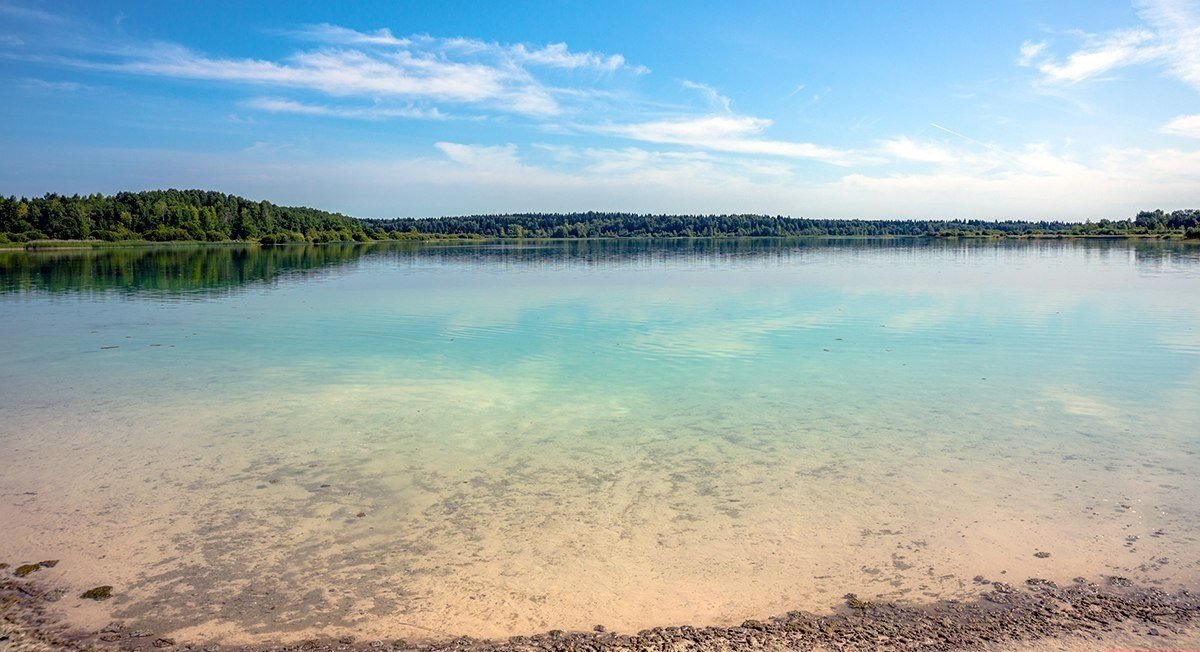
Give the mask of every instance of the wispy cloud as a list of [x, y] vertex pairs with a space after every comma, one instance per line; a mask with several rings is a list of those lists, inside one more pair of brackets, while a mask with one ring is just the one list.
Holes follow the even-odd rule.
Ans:
[[559, 112], [559, 107], [543, 86], [523, 71], [475, 63], [456, 62], [406, 51], [374, 53], [359, 50], [327, 49], [299, 52], [283, 61], [210, 57], [180, 46], [168, 44], [146, 49], [125, 50], [115, 61], [69, 60], [78, 67], [134, 74], [313, 90], [332, 96], [392, 97], [469, 104], [477, 104], [529, 115], [553, 115]]
[[1027, 67], [1031, 65], [1047, 47], [1048, 43], [1044, 41], [1036, 42], [1027, 41], [1022, 43], [1019, 49], [1019, 53], [1018, 64], [1022, 66]]
[[[534, 117], [556, 116], [563, 111], [556, 84], [571, 82], [569, 78], [550, 80], [534, 72], [539, 69], [556, 69], [566, 72], [588, 69], [598, 72], [640, 74], [648, 69], [628, 64], [622, 55], [572, 51], [563, 43], [534, 46], [426, 36], [397, 37], [387, 28], [364, 32], [330, 24], [317, 24], [283, 33], [300, 40], [314, 42], [319, 46], [276, 59], [217, 57], [173, 43], [138, 44], [125, 41], [68, 49], [64, 52], [12, 53], [12, 57], [69, 67], [118, 73], [314, 91], [332, 97], [390, 98], [411, 102], [467, 105], [476, 109], [508, 112]], [[409, 117], [426, 118], [437, 114], [430, 108], [374, 110], [276, 104], [272, 110], [347, 118]]]
[[704, 150], [737, 154], [773, 156], [816, 160], [837, 165], [849, 165], [856, 162], [871, 162], [868, 158], [856, 152], [826, 147], [810, 143], [767, 139], [761, 137], [762, 132], [772, 124], [771, 120], [749, 116], [731, 115], [709, 115], [705, 116], [625, 124], [602, 125], [589, 128], [593, 131], [651, 143], [682, 145]]
[[501, 146], [487, 146], [446, 142], [438, 142], [434, 146], [453, 162], [467, 167], [496, 170], [515, 167], [520, 165], [517, 156], [517, 146], [513, 144], [508, 144]]
[[289, 142], [256, 141], [241, 151], [246, 154], [277, 154], [294, 148], [293, 144]]
[[8, 16], [17, 19], [47, 23], [58, 23], [63, 22], [63, 18], [57, 14], [31, 7], [13, 4], [8, 2], [0, 2], [0, 16]]
[[368, 32], [363, 32], [340, 26], [327, 23], [320, 23], [306, 26], [288, 33], [298, 38], [323, 43], [343, 45], [378, 45], [398, 47], [407, 47], [412, 44], [409, 39], [395, 37], [389, 29], [383, 28]]
[[629, 64], [623, 55], [571, 51], [566, 43], [560, 42], [539, 46], [520, 43], [510, 44], [467, 38], [439, 38], [428, 35], [396, 36], [387, 28], [365, 32], [326, 23], [304, 26], [290, 33], [300, 38], [326, 44], [362, 46], [377, 46], [433, 52], [488, 56], [520, 64], [565, 69], [592, 69], [610, 72], [625, 69], [637, 74], [648, 73], [649, 69], [643, 66]]
[[697, 91], [704, 96], [712, 107], [723, 111], [728, 114], [731, 110], [731, 102], [729, 98], [718, 91], [713, 86], [688, 80], [682, 80], [682, 87]]
[[25, 90], [36, 91], [53, 92], [72, 93], [84, 91], [94, 90], [94, 87], [74, 81], [51, 81], [38, 78], [29, 78], [19, 81], [18, 85]]
[[1062, 83], [1077, 83], [1100, 75], [1116, 68], [1152, 61], [1162, 57], [1162, 48], [1153, 32], [1142, 29], [1128, 29], [1101, 36], [1089, 36], [1085, 46], [1069, 55], [1061, 61], [1051, 57], [1039, 57], [1045, 49], [1045, 43], [1030, 47], [1022, 46], [1021, 65], [1035, 67], [1048, 82]]
[[1163, 126], [1160, 131], [1167, 134], [1181, 136], [1196, 138], [1200, 138], [1200, 114], [1195, 115], [1182, 115], [1175, 118]]
[[1200, 4], [1186, 0], [1143, 0], [1140, 4], [1139, 15], [1154, 28], [1163, 46], [1163, 59], [1172, 73], [1196, 89], [1200, 91]]
[[630, 66], [621, 54], [606, 55], [590, 52], [570, 52], [565, 43], [555, 43], [539, 48], [529, 48], [522, 44], [513, 45], [506, 51], [518, 61], [531, 64], [567, 69], [575, 69], [588, 68], [606, 71], [615, 71], [625, 67], [637, 74], [645, 74], [649, 72], [648, 68], [640, 65]]
[[1183, 0], [1143, 0], [1138, 3], [1140, 16], [1147, 25], [1116, 30], [1105, 34], [1084, 34], [1082, 46], [1062, 58], [1049, 54], [1049, 43], [1025, 41], [1020, 47], [1018, 65], [1039, 70], [1045, 82], [1053, 84], [1072, 84], [1099, 77], [1117, 69], [1142, 64], [1160, 64], [1177, 77], [1195, 88], [1200, 89], [1200, 15], [1196, 4]]
[[269, 112], [314, 116], [347, 118], [369, 120], [380, 120], [396, 118], [440, 120], [449, 117], [436, 108], [420, 108], [413, 106], [394, 107], [382, 106], [354, 107], [313, 104], [278, 98], [255, 98], [246, 102], [246, 107]]

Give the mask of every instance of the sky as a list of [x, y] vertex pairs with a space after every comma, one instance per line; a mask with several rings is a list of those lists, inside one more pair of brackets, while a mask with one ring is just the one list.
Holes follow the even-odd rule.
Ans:
[[196, 187], [373, 218], [511, 212], [757, 213], [826, 218], [1124, 219], [1143, 209], [1200, 208], [1200, 0], [813, 2], [416, 2], [0, 0], [0, 194], [22, 196]]

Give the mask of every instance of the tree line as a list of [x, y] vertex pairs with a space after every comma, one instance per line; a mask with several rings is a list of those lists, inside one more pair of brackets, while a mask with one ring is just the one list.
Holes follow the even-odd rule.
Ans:
[[591, 212], [563, 214], [534, 213], [431, 218], [367, 219], [362, 221], [373, 229], [428, 234], [471, 234], [492, 238], [602, 238], [681, 237], [921, 236], [992, 236], [1069, 235], [1087, 236], [1182, 235], [1192, 232], [1189, 237], [1200, 237], [1200, 210], [1192, 209], [1165, 213], [1161, 210], [1140, 212], [1134, 219], [1079, 222], [1053, 221], [911, 220], [816, 219], [758, 215], [667, 215]]
[[102, 195], [48, 195], [32, 198], [0, 197], [0, 243], [54, 239], [58, 240], [245, 241], [273, 244], [308, 242], [312, 243], [462, 237], [511, 238], [754, 237], [807, 236], [1033, 236], [1040, 235], [1095, 236], [1179, 235], [1200, 239], [1200, 210], [1140, 211], [1133, 219], [1078, 222], [1054, 221], [917, 220], [814, 219], [759, 215], [663, 215], [602, 212], [587, 212], [563, 214], [533, 213], [427, 218], [363, 219], [306, 207], [287, 207], [212, 191], [172, 189]]
[[225, 241], [304, 242], [364, 241], [374, 239], [374, 234], [367, 233], [362, 222], [352, 217], [311, 208], [278, 206], [266, 201], [253, 201], [232, 195], [212, 191], [171, 189], [139, 192], [123, 192], [108, 196], [99, 194], [69, 196], [50, 194], [35, 198], [0, 198], [0, 237], [15, 242], [46, 239], [75, 240]]

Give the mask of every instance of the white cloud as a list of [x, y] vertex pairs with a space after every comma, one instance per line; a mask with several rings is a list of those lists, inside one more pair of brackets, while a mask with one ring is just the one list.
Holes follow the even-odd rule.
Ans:
[[636, 147], [618, 148], [586, 148], [575, 156], [585, 164], [578, 171], [602, 178], [622, 177], [639, 179], [643, 183], [651, 182], [667, 185], [685, 179], [706, 179], [707, 184], [751, 183], [755, 180], [763, 181], [767, 179], [790, 180], [793, 174], [792, 167], [786, 164], [743, 157], [721, 157], [698, 151], [654, 151]]
[[958, 159], [945, 148], [938, 144], [930, 142], [918, 142], [906, 136], [902, 136], [880, 142], [882, 152], [892, 157], [903, 160], [932, 163], [951, 163]]
[[689, 144], [741, 138], [759, 133], [772, 124], [771, 120], [747, 116], [725, 115], [713, 115], [700, 117], [647, 122], [612, 126], [603, 130], [634, 139], [652, 142]]
[[124, 60], [110, 63], [78, 60], [71, 62], [80, 67], [147, 75], [305, 89], [339, 97], [351, 96], [388, 97], [483, 105], [529, 115], [545, 116], [559, 113], [559, 107], [543, 86], [524, 72], [476, 63], [462, 63], [405, 51], [382, 53], [340, 49], [323, 49], [298, 53], [282, 62], [252, 59], [212, 58], [175, 45], [162, 45], [148, 50], [131, 50]]
[[336, 25], [324, 23], [304, 27], [289, 33], [299, 38], [325, 43], [348, 45], [381, 45], [397, 47], [407, 47], [412, 44], [408, 38], [396, 38], [389, 29], [383, 28], [370, 32], [363, 32]]
[[1082, 49], [1072, 53], [1062, 62], [1051, 59], [1044, 59], [1036, 64], [1036, 68], [1051, 82], [1076, 83], [1096, 76], [1117, 68], [1152, 61], [1162, 56], [1162, 49], [1153, 31], [1140, 29], [1118, 31], [1103, 37], [1089, 39], [1090, 43]]
[[553, 154], [545, 164], [523, 158], [515, 145], [485, 146], [443, 142], [428, 156], [307, 157], [294, 150], [272, 151], [265, 144], [245, 153], [87, 148], [42, 148], [18, 159], [0, 161], [0, 182], [17, 194], [36, 195], [68, 186], [81, 192], [110, 191], [130, 187], [215, 187], [244, 196], [268, 198], [277, 203], [320, 206], [363, 216], [427, 215], [533, 211], [616, 210], [663, 213], [749, 212], [830, 217], [1069, 219], [1126, 218], [1149, 206], [1195, 206], [1200, 180], [1200, 151], [1123, 149], [1091, 151], [1077, 157], [1043, 144], [1019, 148], [1009, 157], [984, 153], [1002, 166], [958, 165], [915, 174], [895, 174], [884, 168], [869, 174], [859, 170], [819, 176], [782, 167], [760, 168], [762, 160], [692, 151], [659, 152], [636, 149], [531, 149], [531, 157]]
[[763, 139], [757, 136], [773, 123], [767, 119], [738, 115], [712, 115], [657, 121], [589, 127], [593, 131], [651, 143], [684, 145], [703, 150], [750, 155], [763, 155], [816, 160], [837, 165], [847, 165], [857, 162], [872, 162], [867, 158], [854, 152], [825, 147], [809, 143]]
[[1072, 219], [1124, 218], [1149, 205], [1186, 205], [1195, 201], [1195, 188], [1200, 186], [1200, 151], [1124, 149], [1101, 150], [1080, 158], [1042, 143], [1032, 143], [1001, 154], [949, 150], [948, 155], [964, 163], [915, 174], [853, 172], [821, 180], [782, 165], [763, 165], [760, 160], [691, 151], [662, 152], [633, 147], [614, 149], [542, 145], [532, 149], [553, 159], [542, 165], [525, 161], [516, 145], [486, 146], [441, 143], [437, 146], [456, 167], [443, 169], [433, 162], [420, 165], [422, 196], [419, 201], [442, 207], [443, 214], [524, 210], [569, 211], [589, 208], [681, 213], [739, 212], [876, 218], [891, 217], [933, 218]]
[[460, 165], [487, 171], [495, 171], [508, 168], [521, 167], [517, 158], [517, 145], [509, 144], [501, 146], [486, 146], [445, 142], [438, 142], [434, 146], [443, 153], [448, 159]]
[[1178, 78], [1200, 90], [1200, 11], [1195, 3], [1187, 0], [1140, 0], [1138, 4], [1140, 16], [1148, 26], [1116, 30], [1104, 35], [1085, 34], [1083, 46], [1061, 59], [1046, 55], [1047, 43], [1026, 41], [1020, 47], [1018, 62], [1021, 66], [1036, 68], [1047, 82], [1069, 84], [1091, 79], [1122, 67], [1151, 63], [1163, 66]]
[[[574, 97], [534, 74], [534, 69], [591, 70], [608, 73], [623, 70], [638, 74], [648, 71], [643, 67], [629, 65], [622, 55], [572, 51], [562, 42], [539, 47], [456, 38], [437, 38], [425, 35], [400, 38], [387, 29], [363, 32], [331, 24], [318, 24], [287, 33], [294, 37], [319, 43], [316, 49], [301, 50], [279, 60], [211, 56], [176, 44], [126, 45], [92, 48], [88, 58], [22, 54], [23, 58], [87, 69], [142, 75], [308, 90], [335, 97], [394, 98], [411, 102], [464, 104], [483, 110], [499, 110], [540, 118], [558, 115], [564, 110], [555, 96]], [[279, 105], [276, 109], [341, 118], [427, 116], [427, 110], [363, 111]]]
[[315, 116], [348, 118], [370, 120], [380, 120], [394, 118], [425, 119], [445, 119], [447, 116], [436, 108], [423, 109], [411, 106], [397, 107], [380, 106], [358, 107], [318, 105], [277, 98], [255, 98], [245, 103], [247, 107], [268, 112]]
[[509, 48], [510, 54], [518, 60], [532, 64], [568, 69], [591, 68], [606, 71], [613, 71], [628, 67], [637, 74], [649, 73], [649, 69], [643, 66], [628, 66], [624, 57], [620, 54], [606, 55], [589, 52], [570, 52], [565, 43], [554, 43], [541, 48], [528, 48], [521, 43]]
[[1193, 87], [1200, 90], [1200, 5], [1186, 0], [1143, 0], [1139, 5], [1139, 15], [1154, 28], [1162, 45], [1162, 56], [1172, 73]]
[[565, 43], [553, 43], [538, 47], [519, 43], [510, 45], [470, 38], [453, 38], [441, 39], [426, 36], [412, 38], [422, 41], [431, 48], [447, 52], [495, 57], [515, 63], [571, 70], [576, 69], [592, 69], [608, 72], [625, 69], [637, 74], [649, 73], [649, 69], [641, 65], [636, 66], [628, 64], [624, 57], [618, 53], [610, 55], [592, 52], [572, 52]]
[[1196, 138], [1200, 138], [1200, 114], [1195, 115], [1182, 115], [1175, 118], [1163, 126], [1160, 131], [1167, 134]]
[[384, 46], [394, 48], [415, 49], [432, 52], [491, 56], [519, 63], [565, 69], [593, 69], [612, 72], [624, 68], [638, 74], [650, 72], [645, 66], [630, 66], [622, 55], [591, 52], [572, 52], [564, 42], [552, 43], [539, 47], [521, 43], [505, 44], [468, 38], [439, 38], [426, 35], [417, 35], [401, 38], [396, 36], [386, 28], [368, 32], [363, 32], [340, 26], [324, 23], [304, 27], [291, 33], [300, 38], [328, 44]]

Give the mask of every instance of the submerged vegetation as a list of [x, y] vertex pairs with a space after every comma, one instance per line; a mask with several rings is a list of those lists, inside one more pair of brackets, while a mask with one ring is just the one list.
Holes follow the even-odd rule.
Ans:
[[536, 213], [427, 218], [362, 219], [311, 208], [282, 206], [211, 191], [169, 190], [69, 196], [50, 194], [35, 198], [0, 197], [0, 244], [54, 241], [54, 246], [89, 246], [96, 242], [215, 242], [236, 241], [272, 244], [475, 238], [805, 237], [810, 236], [1036, 237], [1041, 236], [1177, 237], [1200, 238], [1200, 210], [1142, 211], [1132, 219], [1079, 222], [1056, 221], [908, 220], [814, 219], [759, 215], [660, 215], [594, 212], [562, 214]]
[[104, 585], [89, 589], [83, 592], [80, 597], [83, 599], [89, 599], [99, 601], [105, 600], [111, 597], [113, 587], [110, 585]]
[[18, 577], [25, 577], [41, 569], [43, 567], [39, 564], [24, 564], [17, 567], [13, 573]]

